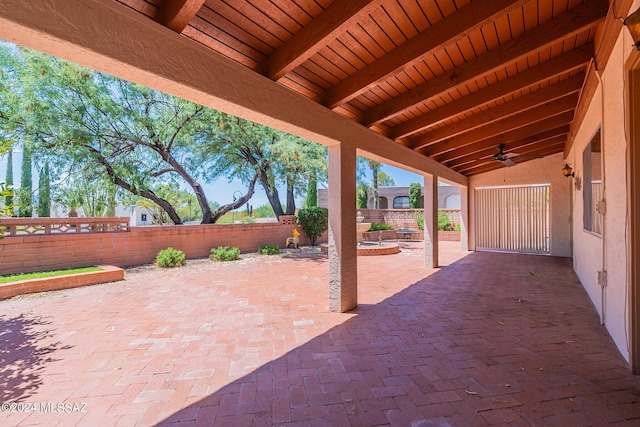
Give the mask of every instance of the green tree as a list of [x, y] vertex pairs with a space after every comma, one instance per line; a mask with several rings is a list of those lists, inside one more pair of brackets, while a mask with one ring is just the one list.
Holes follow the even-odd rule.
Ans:
[[385, 172], [384, 171], [380, 171], [379, 173], [378, 171], [378, 183], [379, 187], [394, 187], [395, 183], [394, 179]]
[[317, 207], [318, 203], [317, 178], [314, 175], [309, 178], [307, 193], [305, 201], [305, 208]]
[[51, 200], [50, 177], [49, 164], [45, 160], [45, 163], [39, 174], [38, 199], [38, 204], [37, 211], [38, 217], [42, 218], [46, 217], [50, 217], [51, 213]]
[[[0, 71], [5, 79], [0, 91], [0, 125], [6, 133], [34, 141], [41, 155], [49, 157], [57, 171], [72, 167], [75, 174], [92, 177], [101, 175], [133, 195], [146, 198], [161, 206], [174, 223], [181, 224], [182, 220], [175, 208], [166, 200], [154, 193], [153, 188], [163, 183], [180, 182], [191, 188], [201, 209], [203, 223], [215, 222], [220, 216], [234, 207], [230, 203], [212, 213], [198, 178], [211, 166], [212, 155], [204, 162], [196, 161], [192, 154], [215, 122], [215, 112], [198, 105], [31, 51], [19, 50], [2, 45], [0, 49]], [[252, 197], [255, 180], [251, 180], [247, 193], [234, 204], [239, 207]]]
[[[0, 217], [8, 217], [13, 216], [14, 208], [13, 201], [13, 197], [14, 193], [12, 187], [3, 182], [0, 182]], [[14, 141], [6, 141], [0, 140], [0, 157], [11, 152], [11, 147]], [[4, 238], [4, 233], [0, 233], [0, 239]]]
[[368, 205], [368, 201], [369, 189], [368, 185], [365, 183], [358, 183], [356, 190], [356, 207], [359, 209], [367, 209]]
[[366, 161], [368, 166], [372, 172], [372, 185], [374, 200], [374, 209], [379, 209], [379, 191], [378, 193], [379, 186], [378, 175], [379, 171], [382, 166], [380, 162], [374, 160], [368, 159]]
[[[212, 180], [225, 176], [229, 179], [237, 178], [245, 182], [252, 176], [257, 177], [267, 196], [269, 203], [277, 217], [295, 214], [295, 193], [304, 194], [310, 176], [322, 177], [327, 176], [326, 147], [302, 139], [249, 121], [222, 113], [215, 113], [215, 126], [211, 128], [198, 149], [198, 159], [202, 161], [213, 158], [212, 164], [207, 173], [208, 178]], [[286, 193], [285, 208], [283, 208], [279, 189], [279, 185], [284, 185]]]
[[60, 205], [65, 209], [68, 216], [71, 217], [78, 217], [78, 213], [77, 210], [83, 205], [82, 190], [78, 186], [68, 182], [60, 186], [59, 186], [54, 199], [56, 203]]
[[320, 207], [312, 207], [314, 208], [300, 209], [298, 213], [298, 220], [302, 228], [310, 238], [312, 246], [316, 244], [316, 240], [328, 229], [328, 209]]
[[[6, 190], [9, 192], [5, 196], [5, 207], [9, 208], [13, 206], [13, 150], [9, 147], [7, 151], [7, 166], [5, 180]], [[13, 214], [9, 215], [13, 217]]]
[[28, 146], [24, 145], [23, 149], [21, 167], [21, 175], [20, 188], [18, 192], [19, 200], [18, 216], [30, 218], [33, 213], [33, 203], [32, 164], [31, 151]]
[[409, 204], [411, 209], [416, 209], [421, 207], [421, 203], [422, 189], [421, 185], [417, 183], [411, 183], [409, 187]]

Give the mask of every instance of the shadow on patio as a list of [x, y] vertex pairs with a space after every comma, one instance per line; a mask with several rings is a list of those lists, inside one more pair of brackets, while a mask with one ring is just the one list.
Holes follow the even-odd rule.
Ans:
[[[505, 424], [510, 425], [635, 425], [640, 419], [640, 390], [637, 378], [631, 375], [572, 270], [569, 260], [549, 257], [488, 253], [472, 253], [380, 302], [363, 302], [349, 319], [255, 370], [219, 389], [164, 419], [159, 425], [315, 425], [435, 425], [444, 426]], [[360, 275], [360, 293], [368, 287], [367, 275]], [[385, 280], [392, 280], [393, 272], [384, 274]], [[374, 268], [369, 274], [380, 275]]]
[[23, 402], [34, 394], [43, 382], [41, 372], [47, 364], [54, 361], [53, 354], [59, 350], [67, 350], [72, 347], [63, 345], [58, 341], [44, 346], [41, 342], [51, 338], [50, 330], [46, 328], [53, 322], [40, 316], [30, 316], [22, 314], [15, 317], [0, 315], [0, 402]]

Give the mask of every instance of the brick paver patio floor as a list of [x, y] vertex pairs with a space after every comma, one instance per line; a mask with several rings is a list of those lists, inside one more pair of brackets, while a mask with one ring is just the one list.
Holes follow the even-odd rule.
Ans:
[[460, 254], [457, 243], [441, 242], [441, 270], [423, 269], [420, 243], [402, 243], [404, 252], [392, 256], [359, 258], [359, 309], [347, 314], [328, 313], [327, 258], [321, 255], [289, 258], [261, 256], [223, 265], [199, 260], [184, 268], [158, 271], [149, 268], [129, 271], [125, 282], [96, 286], [0, 302], [0, 390], [3, 402], [22, 402], [8, 408], [30, 412], [0, 414], [0, 425], [57, 425], [110, 426], [159, 425], [237, 426], [282, 425], [311, 426], [475, 426], [492, 425], [535, 426], [640, 425], [640, 390], [638, 378], [631, 375], [566, 259], [495, 253]]

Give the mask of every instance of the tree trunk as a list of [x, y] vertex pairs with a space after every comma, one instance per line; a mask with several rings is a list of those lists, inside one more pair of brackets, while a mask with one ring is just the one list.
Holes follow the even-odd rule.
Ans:
[[115, 171], [106, 159], [95, 149], [90, 149], [96, 156], [97, 161], [104, 166], [112, 182], [117, 185], [135, 195], [141, 196], [151, 200], [167, 212], [168, 215], [175, 225], [181, 225], [182, 221], [173, 206], [166, 200], [157, 196], [150, 190], [139, 190], [134, 187], [133, 186], [116, 175]]
[[202, 212], [202, 224], [214, 223], [213, 217], [213, 213], [208, 203], [206, 196], [202, 187], [183, 167], [169, 152], [165, 151], [163, 157], [167, 163], [169, 163], [176, 173], [182, 177], [192, 188]]
[[218, 219], [231, 210], [241, 206], [250, 200], [254, 193], [255, 184], [259, 175], [255, 174], [250, 183], [246, 194], [231, 204], [227, 204], [223, 206], [218, 209], [212, 214], [212, 218], [211, 223], [215, 223]]
[[287, 180], [287, 202], [286, 215], [295, 215], [295, 204], [294, 187], [293, 180], [288, 177]]

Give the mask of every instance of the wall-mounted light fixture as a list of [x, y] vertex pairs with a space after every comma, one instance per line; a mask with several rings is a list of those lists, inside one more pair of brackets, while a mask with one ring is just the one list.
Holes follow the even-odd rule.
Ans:
[[564, 166], [562, 169], [562, 171], [565, 177], [575, 177], [575, 173], [571, 171], [573, 170], [572, 169], [566, 162]]
[[624, 20], [623, 23], [629, 30], [634, 41], [634, 45], [636, 49], [640, 51], [640, 9], [638, 9]]

